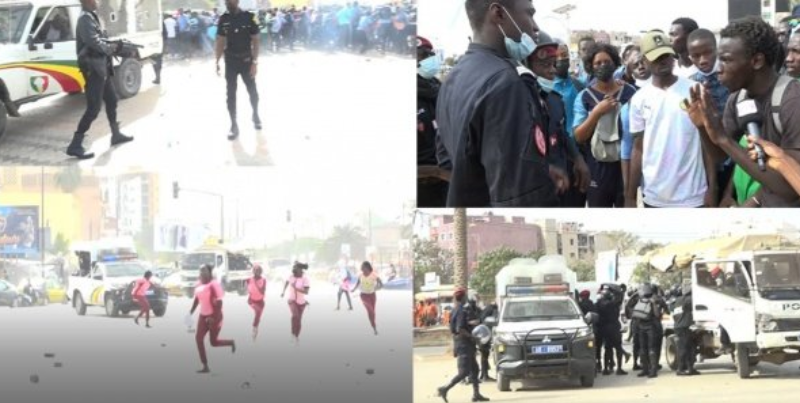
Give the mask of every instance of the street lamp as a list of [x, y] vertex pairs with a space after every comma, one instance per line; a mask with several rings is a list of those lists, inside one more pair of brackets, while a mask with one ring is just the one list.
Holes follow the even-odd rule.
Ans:
[[173, 182], [173, 194], [176, 199], [180, 191], [206, 195], [218, 197], [220, 201], [220, 242], [222, 243], [225, 238], [224, 203], [224, 196], [221, 194], [206, 191], [202, 190], [182, 188], [179, 187], [178, 182]]
[[573, 4], [566, 4], [556, 8], [552, 10], [555, 14], [563, 15], [566, 21], [567, 32], [568, 36], [567, 41], [566, 40], [568, 47], [571, 42], [571, 27], [569, 22], [570, 18], [570, 12], [571, 12], [577, 9], [577, 6]]

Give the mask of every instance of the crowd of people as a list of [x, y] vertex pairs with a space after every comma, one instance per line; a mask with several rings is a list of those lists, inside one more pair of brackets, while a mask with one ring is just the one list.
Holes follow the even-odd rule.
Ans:
[[756, 16], [732, 21], [717, 34], [686, 17], [675, 19], [667, 32], [655, 28], [621, 49], [588, 36], [577, 42], [580, 59], [577, 70], [571, 69], [570, 44], [540, 31], [534, 20], [535, 10], [530, 0], [499, 2], [466, 0], [466, 9], [474, 35], [469, 48], [443, 80], [439, 79], [440, 64], [431, 41], [417, 37], [418, 126], [418, 203], [424, 207], [787, 207], [800, 207], [800, 116], [791, 112], [800, 107], [800, 6], [775, 28]]
[[[372, 49], [381, 52], [409, 56], [413, 55], [413, 47], [407, 38], [416, 36], [416, 6], [411, 4], [392, 3], [377, 7], [362, 6], [355, 2], [341, 5], [322, 6], [318, 9], [292, 6], [251, 11], [256, 15], [260, 33], [260, 43], [263, 50], [273, 53], [295, 50], [295, 44], [305, 49], [349, 51], [363, 54]], [[210, 10], [181, 9], [164, 15], [163, 33], [165, 41], [165, 54], [172, 59], [208, 58], [213, 54], [218, 22], [222, 13], [217, 7]]]

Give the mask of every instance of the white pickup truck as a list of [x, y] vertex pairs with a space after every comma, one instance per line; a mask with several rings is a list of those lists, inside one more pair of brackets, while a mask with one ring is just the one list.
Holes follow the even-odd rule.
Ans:
[[[83, 91], [85, 81], [77, 66], [76, 43], [75, 39], [77, 22], [81, 12], [80, 0], [0, 0], [0, 95], [7, 93], [11, 104], [0, 102], [0, 137], [5, 132], [9, 107], [15, 109], [20, 105], [61, 93], [75, 94]], [[142, 46], [136, 57], [115, 59], [117, 93], [121, 98], [128, 98], [137, 94], [141, 85], [142, 62], [161, 55], [163, 47], [161, 5], [160, 0], [125, 1], [121, 0], [107, 0], [100, 2], [97, 14], [111, 39], [125, 39]]]
[[[98, 262], [89, 270], [83, 270], [69, 277], [67, 292], [78, 315], [85, 315], [88, 306], [99, 306], [104, 307], [108, 316], [115, 317], [120, 313], [126, 314], [134, 310], [139, 310], [139, 306], [131, 297], [133, 282], [142, 277], [149, 267], [139, 260], [119, 260], [121, 261]], [[146, 294], [154, 314], [159, 317], [165, 314], [168, 301], [168, 292], [159, 285], [159, 281], [154, 275], [151, 279], [152, 285]]]

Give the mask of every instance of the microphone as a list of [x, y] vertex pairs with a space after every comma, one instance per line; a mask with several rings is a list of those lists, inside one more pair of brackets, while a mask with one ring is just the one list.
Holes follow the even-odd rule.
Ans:
[[[737, 114], [740, 127], [746, 127], [747, 133], [757, 139], [761, 139], [761, 131], [760, 129], [762, 121], [758, 108], [754, 100], [750, 99], [746, 99], [737, 104]], [[754, 144], [757, 155], [757, 161], [760, 172], [766, 171], [765, 154], [763, 147], [757, 144]]]
[[[765, 153], [762, 146], [755, 144], [755, 149], [757, 153], [757, 161], [760, 171], [766, 171], [765, 158]], [[747, 123], [747, 132], [755, 138], [759, 139], [761, 138], [760, 127], [759, 122], [755, 121], [751, 121]]]

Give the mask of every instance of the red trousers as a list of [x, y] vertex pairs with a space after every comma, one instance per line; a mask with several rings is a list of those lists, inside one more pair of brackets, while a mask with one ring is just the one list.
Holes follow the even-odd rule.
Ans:
[[257, 327], [259, 325], [261, 316], [265, 305], [264, 300], [257, 301], [251, 300], [253, 299], [248, 299], [248, 303], [255, 312], [255, 316], [253, 324], [253, 327]]
[[204, 342], [205, 335], [210, 332], [210, 343], [212, 347], [229, 346], [233, 344], [233, 340], [221, 339], [218, 338], [222, 327], [222, 315], [219, 315], [218, 318], [213, 320], [212, 326], [209, 326], [207, 319], [212, 317], [212, 315], [205, 316], [200, 314], [198, 321], [198, 327], [196, 333], [196, 341], [201, 361], [203, 365], [207, 365], [207, 360]]
[[360, 296], [363, 303], [367, 312], [370, 322], [373, 328], [377, 327], [376, 326], [375, 317], [376, 293], [369, 294], [365, 294], [361, 293]]
[[302, 316], [306, 306], [305, 304], [301, 305], [293, 301], [289, 301], [289, 305], [291, 313], [291, 328], [292, 334], [298, 338], [301, 330]]
[[147, 299], [146, 296], [134, 296], [135, 300], [140, 307], [141, 311], [139, 316], [143, 315], [142, 314], [146, 315], [146, 319], [149, 320], [149, 312], [151, 308]]

